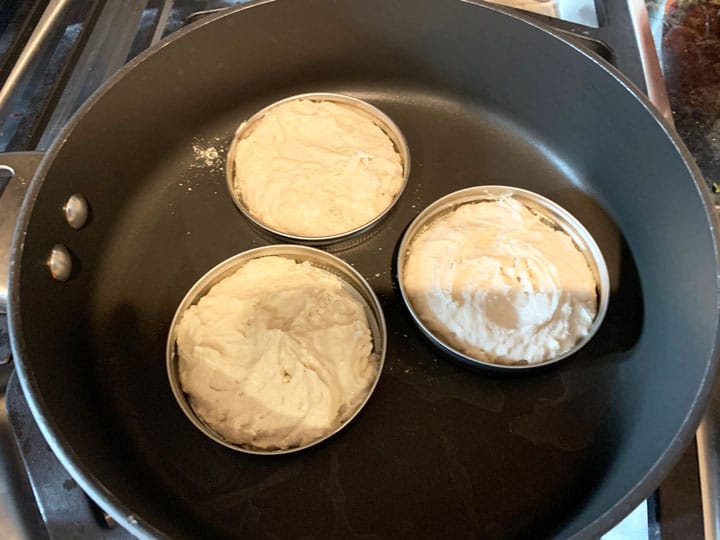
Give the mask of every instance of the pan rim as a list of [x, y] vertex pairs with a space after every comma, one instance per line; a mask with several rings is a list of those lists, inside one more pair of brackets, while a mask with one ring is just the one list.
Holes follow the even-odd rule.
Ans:
[[[32, 216], [35, 203], [53, 163], [78, 124], [96, 104], [135, 68], [172, 43], [193, 31], [242, 11], [279, 1], [275, 0], [253, 0], [247, 3], [195, 22], [177, 31], [128, 62], [96, 90], [74, 114], [53, 142], [43, 158], [31, 182], [19, 213], [10, 253], [11, 268], [9, 273], [8, 322], [11, 345], [19, 381], [33, 416], [53, 452], [82, 488], [115, 519], [131, 532], [140, 537], [163, 536], [162, 532], [135, 513], [112, 493], [85, 467], [77, 454], [71, 449], [57, 425], [40, 414], [47, 408], [42, 395], [34, 391], [36, 381], [32, 368], [26, 361], [26, 347], [21, 321], [21, 300], [19, 296], [19, 282], [22, 271], [22, 257], [27, 227]], [[714, 380], [719, 368], [720, 342], [720, 313], [716, 313], [714, 327], [716, 331], [710, 360], [693, 401], [671, 443], [658, 457], [654, 464], [626, 494], [582, 530], [572, 534], [572, 538], [597, 537], [616, 524], [630, 511], [647, 498], [678, 461], [691, 441], [709, 402]], [[475, 0], [453, 0], [503, 15], [559, 41], [607, 73], [640, 103], [663, 131], [678, 153], [689, 173], [704, 207], [713, 243], [716, 268], [720, 268], [720, 223], [715, 212], [710, 192], [694, 159], [681, 138], [633, 82], [615, 67], [594, 52], [580, 48], [552, 28], [512, 9]], [[715, 294], [716, 304], [720, 306], [720, 272], [717, 272]]]

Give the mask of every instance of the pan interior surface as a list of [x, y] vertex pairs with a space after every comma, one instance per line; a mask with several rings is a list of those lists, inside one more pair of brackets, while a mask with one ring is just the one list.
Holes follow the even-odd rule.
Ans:
[[[603, 67], [546, 32], [489, 8], [453, 0], [354, 1], [276, 0], [223, 16], [182, 35], [134, 66], [91, 103], [55, 148], [28, 224], [13, 301], [18, 367], [25, 391], [64, 462], [115, 517], [138, 532], [175, 537], [381, 537], [385, 538], [598, 536], [650, 493], [693, 434], [707, 377], [712, 370], [717, 319], [717, 260], [705, 202], [677, 147], [640, 101]], [[301, 454], [266, 458], [235, 453], [205, 438], [179, 412], [167, 382], [164, 360], [165, 338], [176, 306], [193, 283], [216, 263], [244, 250], [272, 243], [239, 213], [225, 189], [224, 156], [238, 122], [279, 98], [310, 91], [337, 92], [367, 100], [392, 117], [407, 138], [414, 166], [404, 194], [373, 235], [337, 252], [370, 282], [383, 307], [389, 333], [384, 373], [364, 411], [338, 436]], [[605, 322], [588, 346], [553, 368], [525, 378], [497, 378], [456, 367], [424, 339], [402, 304], [393, 266], [399, 241], [409, 222], [430, 202], [459, 188], [502, 183], [541, 193], [571, 211], [594, 236], [608, 264], [612, 291]], [[74, 257], [74, 273], [67, 283], [53, 282], [43, 263], [55, 243], [65, 243]], [[93, 211], [90, 223], [78, 232], [68, 228], [59, 209], [71, 193], [84, 193]]]

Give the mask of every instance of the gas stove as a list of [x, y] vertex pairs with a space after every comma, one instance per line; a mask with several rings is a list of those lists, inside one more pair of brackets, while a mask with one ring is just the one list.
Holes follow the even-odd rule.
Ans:
[[[0, 5], [0, 152], [45, 151], [74, 112], [118, 68], [174, 31], [212, 12], [249, 1], [177, 0], [129, 0], [121, 2], [66, 0], [25, 1], [9, 0]], [[531, 15], [553, 25], [563, 34], [609, 59], [649, 95], [668, 118], [672, 116], [711, 185], [717, 170], [717, 153], [710, 151], [717, 142], [713, 135], [720, 125], [710, 113], [702, 113], [686, 102], [687, 81], [669, 88], [669, 101], [662, 81], [656, 53], [665, 61], [664, 69], [677, 83], [679, 50], [666, 39], [682, 26], [676, 8], [653, 0], [646, 6], [633, 0], [588, 1], [584, 0], [495, 0], [499, 3], [527, 11]], [[0, 528], [5, 538], [133, 538], [84, 494], [52, 453], [34, 421], [12, 369], [5, 315], [0, 316], [0, 386], [0, 486]], [[694, 538], [703, 536], [702, 505], [696, 444], [692, 445], [656, 493], [604, 537], [609, 539]], [[0, 167], [0, 190], [8, 180]], [[10, 242], [0, 234], [0, 242]]]

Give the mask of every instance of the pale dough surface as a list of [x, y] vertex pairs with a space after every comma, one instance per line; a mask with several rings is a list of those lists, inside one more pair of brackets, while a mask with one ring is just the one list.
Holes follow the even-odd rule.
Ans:
[[366, 115], [351, 106], [327, 101], [294, 100], [270, 109], [237, 143], [233, 158], [235, 167], [234, 185], [236, 194], [257, 220], [275, 230], [297, 236], [320, 237], [344, 233], [367, 224], [388, 208], [403, 185], [403, 164], [390, 138]]
[[403, 283], [413, 308], [426, 326], [454, 348], [470, 356], [491, 362], [509, 364], [524, 360], [530, 363], [539, 363], [567, 352], [589, 331], [597, 311], [596, 282], [585, 258], [565, 232], [556, 229], [515, 199], [508, 197], [495, 201], [466, 204], [431, 223], [411, 245], [404, 270]]
[[252, 260], [213, 287], [200, 301], [185, 312], [177, 327], [180, 383], [195, 412], [213, 429], [229, 441], [265, 449], [282, 449], [306, 444], [332, 431], [351, 415], [365, 398], [378, 371], [378, 363], [373, 351], [372, 337], [363, 306], [348, 290], [338, 277], [306, 262], [299, 263], [283, 257], [269, 256]]

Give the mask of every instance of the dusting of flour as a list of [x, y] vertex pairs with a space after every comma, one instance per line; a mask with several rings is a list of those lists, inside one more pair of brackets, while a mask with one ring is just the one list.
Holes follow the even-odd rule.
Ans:
[[223, 154], [223, 148], [219, 143], [219, 139], [215, 138], [215, 144], [208, 144], [207, 142], [199, 141], [194, 142], [192, 146], [193, 160], [191, 164], [191, 168], [197, 168], [201, 167], [210, 169], [214, 171], [222, 170], [224, 167]]

